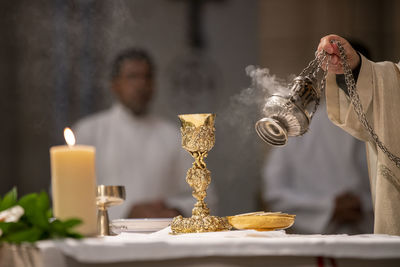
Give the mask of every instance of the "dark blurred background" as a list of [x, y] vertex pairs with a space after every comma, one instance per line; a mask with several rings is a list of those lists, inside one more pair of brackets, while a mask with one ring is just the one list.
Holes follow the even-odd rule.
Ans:
[[48, 190], [50, 182], [49, 147], [64, 143], [62, 133], [64, 127], [71, 125], [81, 117], [109, 107], [113, 100], [109, 87], [110, 65], [113, 58], [120, 50], [134, 46], [145, 48], [153, 55], [157, 70], [157, 95], [153, 107], [153, 112], [179, 124], [176, 115], [180, 113], [205, 112], [217, 112], [216, 128], [217, 142], [207, 161], [220, 200], [219, 209], [220, 216], [259, 209], [260, 168], [269, 148], [257, 136], [253, 129], [254, 122], [260, 118], [259, 109], [250, 101], [241, 101], [240, 93], [251, 84], [243, 69], [251, 64], [269, 68], [272, 73], [284, 78], [291, 74], [298, 74], [313, 57], [320, 38], [327, 34], [334, 33], [363, 42], [370, 48], [372, 58], [376, 61], [388, 60], [398, 62], [400, 58], [400, 2], [393, 0], [245, 0], [69, 0], [43, 1], [16, 0], [0, 2], [0, 136], [3, 143], [0, 147], [0, 194], [4, 194], [15, 184], [21, 194], [34, 191]]

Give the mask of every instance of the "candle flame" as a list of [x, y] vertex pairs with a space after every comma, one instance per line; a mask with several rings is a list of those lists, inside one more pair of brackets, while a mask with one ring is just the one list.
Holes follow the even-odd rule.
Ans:
[[67, 128], [64, 129], [64, 137], [68, 146], [72, 146], [75, 145], [76, 139], [75, 141], [75, 137], [71, 129], [67, 127]]

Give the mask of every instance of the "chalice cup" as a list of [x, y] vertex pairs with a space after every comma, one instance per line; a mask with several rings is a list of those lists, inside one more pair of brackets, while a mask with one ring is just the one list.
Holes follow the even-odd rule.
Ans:
[[125, 186], [115, 186], [99, 185], [97, 188], [96, 204], [98, 208], [97, 226], [98, 232], [98, 236], [106, 236], [110, 235], [108, 209], [109, 207], [119, 205], [123, 203], [125, 199]]
[[209, 209], [204, 201], [207, 194], [206, 190], [211, 181], [211, 173], [206, 167], [205, 159], [215, 143], [215, 130], [214, 126], [215, 118], [215, 114], [187, 114], [178, 116], [181, 122], [182, 147], [189, 152], [194, 159], [193, 165], [187, 172], [186, 181], [193, 190], [192, 195], [197, 201], [192, 210], [192, 217], [188, 218], [184, 218], [180, 216], [175, 217], [171, 224], [171, 229], [173, 234], [201, 232], [207, 232], [229, 230], [231, 227], [227, 219], [215, 216], [211, 216]]

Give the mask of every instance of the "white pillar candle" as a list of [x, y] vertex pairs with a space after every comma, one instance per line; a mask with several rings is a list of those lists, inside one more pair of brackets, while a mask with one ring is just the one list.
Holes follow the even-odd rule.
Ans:
[[53, 211], [55, 217], [62, 220], [72, 218], [78, 218], [84, 222], [75, 229], [83, 235], [90, 236], [95, 235], [97, 231], [96, 212], [96, 189], [95, 166], [95, 148], [91, 146], [75, 145], [75, 139], [71, 130], [66, 127], [64, 134], [68, 145], [64, 146], [55, 146], [50, 148], [52, 187]]

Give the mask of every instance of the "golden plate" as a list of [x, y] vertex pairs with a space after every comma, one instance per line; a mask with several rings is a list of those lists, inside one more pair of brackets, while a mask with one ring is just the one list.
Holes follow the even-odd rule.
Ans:
[[255, 212], [251, 213], [240, 214], [233, 216], [228, 216], [227, 218], [229, 222], [234, 228], [239, 229], [251, 229], [259, 231], [270, 231], [284, 229], [288, 228], [293, 225], [295, 219], [295, 215], [285, 214], [287, 213], [273, 212]]

